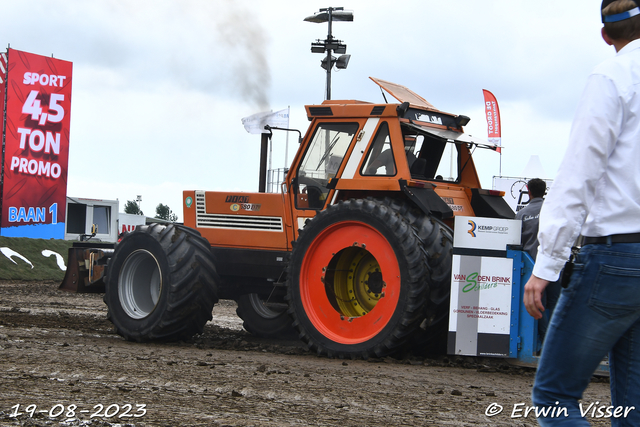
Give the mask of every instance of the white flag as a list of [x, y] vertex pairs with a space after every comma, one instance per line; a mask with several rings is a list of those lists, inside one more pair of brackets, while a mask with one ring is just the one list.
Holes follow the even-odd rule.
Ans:
[[265, 125], [268, 125], [274, 127], [288, 127], [289, 119], [289, 113], [287, 108], [276, 112], [261, 112], [241, 119], [246, 131], [251, 134], [268, 133], [270, 132], [264, 129]]

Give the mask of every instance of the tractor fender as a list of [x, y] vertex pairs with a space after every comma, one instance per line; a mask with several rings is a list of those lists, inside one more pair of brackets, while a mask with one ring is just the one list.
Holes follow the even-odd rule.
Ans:
[[494, 218], [513, 219], [515, 218], [515, 214], [503, 197], [498, 195], [487, 194], [487, 190], [475, 189], [471, 189], [472, 194], [471, 203], [472, 208], [477, 216]]
[[442, 199], [435, 191], [433, 185], [428, 183], [423, 188], [417, 187], [408, 187], [406, 180], [400, 180], [400, 186], [403, 192], [414, 205], [426, 215], [431, 215], [441, 220], [453, 217], [453, 211]]

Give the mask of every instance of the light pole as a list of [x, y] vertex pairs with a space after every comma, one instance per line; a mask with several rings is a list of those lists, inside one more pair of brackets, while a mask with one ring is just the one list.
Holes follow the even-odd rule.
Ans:
[[[321, 23], [328, 22], [328, 34], [325, 40], [317, 40], [311, 44], [311, 53], [326, 53], [326, 57], [321, 62], [321, 67], [326, 70], [327, 77], [326, 80], [326, 99], [331, 100], [331, 71], [334, 65], [339, 69], [346, 69], [351, 55], [344, 55], [346, 52], [346, 45], [340, 40], [334, 39], [332, 33], [332, 21], [345, 21], [352, 22], [354, 17], [352, 11], [344, 11], [344, 7], [330, 7], [321, 9], [315, 14], [304, 19], [304, 21], [310, 22]], [[342, 55], [338, 58], [332, 57], [332, 52]]]

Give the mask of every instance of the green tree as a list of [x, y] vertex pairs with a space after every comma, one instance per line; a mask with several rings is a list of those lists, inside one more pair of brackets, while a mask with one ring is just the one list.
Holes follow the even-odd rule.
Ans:
[[128, 214], [140, 215], [144, 215], [139, 206], [135, 201], [130, 201], [128, 200], [124, 208], [124, 212]]
[[176, 222], [178, 218], [178, 216], [174, 213], [172, 211], [167, 205], [164, 205], [161, 203], [157, 205], [156, 210], [156, 214], [155, 218], [162, 219], [167, 221]]

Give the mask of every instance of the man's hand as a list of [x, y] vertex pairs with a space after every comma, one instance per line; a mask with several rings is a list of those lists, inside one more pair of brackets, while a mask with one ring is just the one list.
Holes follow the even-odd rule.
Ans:
[[523, 301], [529, 314], [536, 319], [542, 318], [542, 313], [545, 309], [541, 300], [543, 291], [550, 282], [532, 275], [524, 287], [524, 296]]

